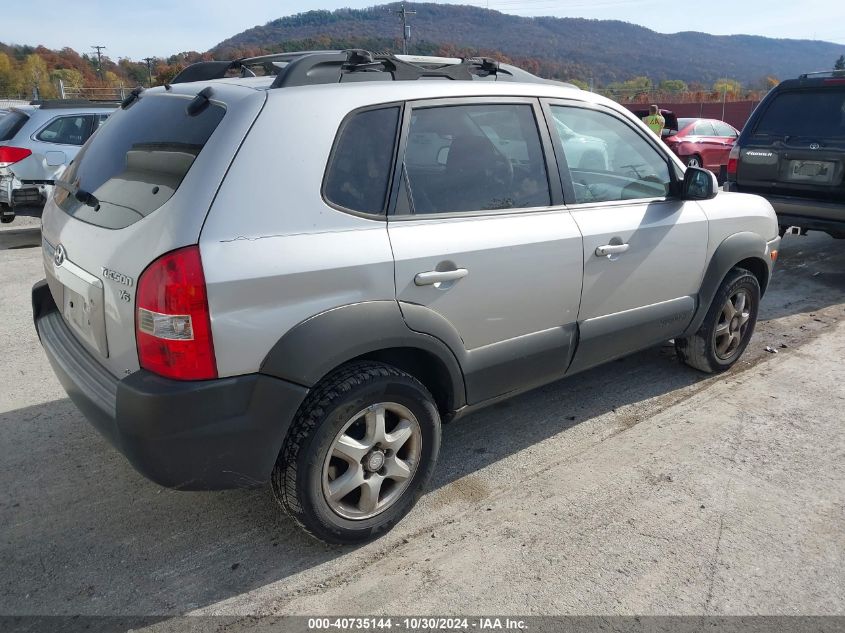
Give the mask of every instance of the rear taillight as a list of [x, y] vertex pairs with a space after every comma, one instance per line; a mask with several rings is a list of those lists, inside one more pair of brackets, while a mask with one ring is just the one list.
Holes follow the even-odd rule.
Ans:
[[9, 166], [26, 158], [32, 154], [31, 150], [24, 148], [5, 146], [0, 146], [0, 168]]
[[179, 380], [202, 380], [216, 378], [217, 374], [206, 289], [199, 247], [189, 246], [166, 254], [157, 259], [144, 271], [139, 280], [137, 293], [136, 336], [140, 367], [160, 375]]
[[734, 145], [731, 150], [729, 155], [727, 167], [727, 175], [729, 180], [735, 181], [737, 173], [740, 154], [740, 150], [738, 146]]

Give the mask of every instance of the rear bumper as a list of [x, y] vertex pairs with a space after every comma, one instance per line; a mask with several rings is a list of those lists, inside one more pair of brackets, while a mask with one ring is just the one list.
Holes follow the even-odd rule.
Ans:
[[141, 474], [166, 487], [191, 490], [255, 487], [267, 482], [291, 421], [307, 393], [305, 387], [260, 374], [253, 374], [207, 381], [184, 382], [167, 379], [142, 370], [119, 380], [113, 376], [76, 340], [57, 309], [44, 281], [35, 285], [32, 292], [34, 322], [42, 344], [55, 373], [71, 399], [92, 424], [122, 453]]
[[[789, 226], [799, 226], [806, 229], [841, 232], [845, 230], [845, 203], [839, 202], [831, 202], [798, 197], [770, 195], [757, 193], [756, 195], [762, 195], [773, 207], [778, 217], [779, 224]], [[726, 190], [733, 191], [743, 191], [736, 183], [730, 182], [726, 184]]]
[[50, 186], [51, 181], [27, 182], [21, 182], [9, 174], [4, 176], [0, 176], [0, 204], [6, 205], [10, 207], [43, 207], [45, 203], [46, 199], [45, 187]]

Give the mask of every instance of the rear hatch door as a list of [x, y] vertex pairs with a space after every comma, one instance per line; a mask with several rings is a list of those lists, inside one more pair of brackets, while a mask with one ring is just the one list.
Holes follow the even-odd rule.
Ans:
[[845, 200], [845, 85], [788, 90], [778, 93], [767, 103], [741, 147], [737, 173], [737, 181], [741, 190], [771, 195], [795, 196], [833, 202]]
[[45, 273], [54, 299], [75, 336], [115, 376], [122, 377], [139, 369], [135, 337], [135, 294], [139, 277], [150, 263], [164, 253], [198, 242], [200, 231], [215, 194], [237, 150], [264, 103], [267, 94], [250, 88], [214, 83], [209, 102], [190, 107], [206, 84], [184, 84], [147, 91], [128, 107], [117, 111], [89, 140], [58, 183], [43, 212], [43, 248]]

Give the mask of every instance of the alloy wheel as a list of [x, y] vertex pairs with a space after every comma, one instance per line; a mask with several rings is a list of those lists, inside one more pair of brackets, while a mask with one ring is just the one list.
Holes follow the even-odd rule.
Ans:
[[714, 331], [714, 345], [716, 356], [722, 360], [728, 360], [737, 352], [745, 338], [750, 320], [753, 300], [748, 290], [740, 288], [729, 297], [722, 308], [717, 325]]
[[322, 486], [325, 499], [332, 511], [344, 518], [354, 520], [368, 519], [388, 509], [400, 498], [410, 483], [419, 463], [422, 451], [422, 435], [419, 421], [409, 409], [397, 403], [387, 402], [372, 405], [354, 415], [336, 436], [328, 452], [323, 467]]

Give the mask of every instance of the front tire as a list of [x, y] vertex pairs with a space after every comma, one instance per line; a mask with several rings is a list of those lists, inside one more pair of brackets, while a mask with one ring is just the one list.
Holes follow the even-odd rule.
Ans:
[[733, 268], [722, 283], [699, 330], [691, 337], [675, 339], [677, 355], [687, 364], [706, 373], [717, 373], [727, 370], [737, 362], [746, 348], [753, 334], [757, 318], [761, 292], [759, 283], [756, 277], [746, 269]]
[[368, 541], [388, 531], [409, 512], [421, 495], [434, 469], [440, 445], [440, 418], [432, 396], [422, 384], [412, 376], [389, 365], [364, 361], [345, 365], [321, 381], [307, 398], [293, 421], [271, 477], [274, 494], [288, 514], [316, 538], [333, 544], [347, 544]]

